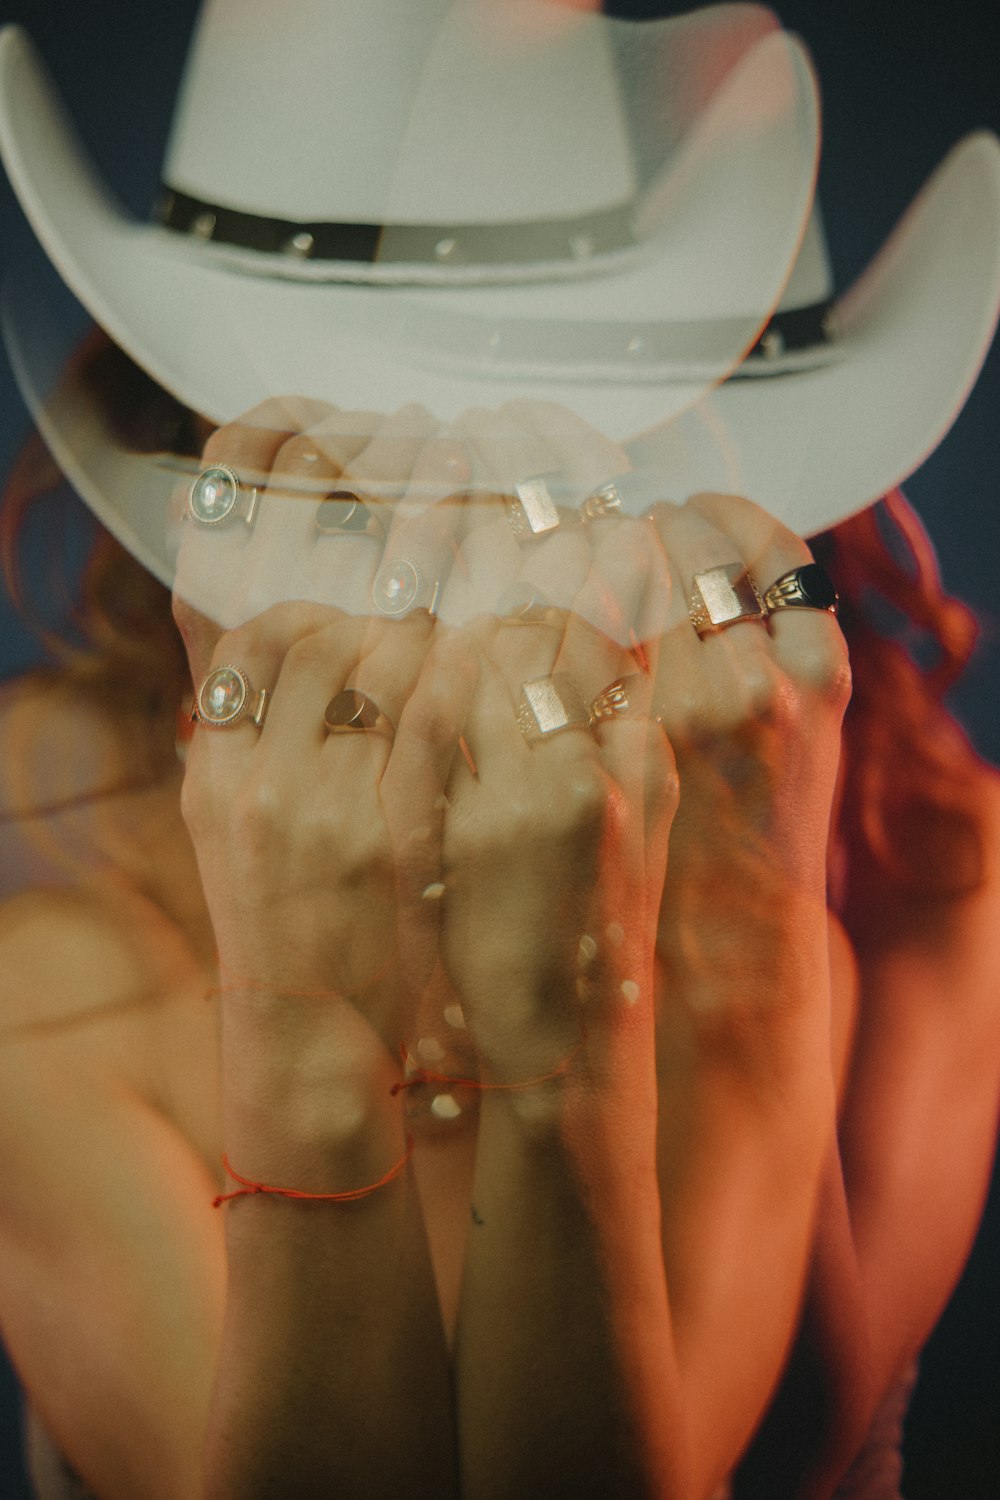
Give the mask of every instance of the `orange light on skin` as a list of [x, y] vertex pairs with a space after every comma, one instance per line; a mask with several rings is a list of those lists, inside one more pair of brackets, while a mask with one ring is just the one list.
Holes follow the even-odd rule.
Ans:
[[478, 768], [464, 736], [461, 736], [458, 742], [459, 747], [468, 768], [474, 779], [478, 781]]

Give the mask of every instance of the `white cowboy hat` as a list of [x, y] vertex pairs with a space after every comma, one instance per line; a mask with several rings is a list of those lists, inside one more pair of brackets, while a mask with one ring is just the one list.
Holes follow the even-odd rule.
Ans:
[[[445, 420], [474, 405], [534, 396], [569, 408], [620, 439], [670, 417], [727, 375], [751, 347], [780, 295], [809, 215], [818, 146], [818, 109], [812, 72], [801, 48], [762, 6], [722, 5], [669, 21], [638, 26], [536, 0], [302, 0], [279, 9], [266, 0], [209, 0], [195, 34], [167, 155], [161, 223], [142, 225], [127, 217], [93, 174], [25, 33], [12, 27], [0, 34], [0, 147], [12, 183], [45, 251], [76, 298], [133, 359], [184, 403], [218, 421], [230, 420], [269, 396], [288, 393], [385, 411], [417, 399]], [[51, 404], [61, 329], [75, 322], [48, 317], [49, 338], [38, 338], [39, 297], [9, 297], [5, 323], [16, 369], [36, 417], [99, 515], [129, 543], [141, 532], [143, 559], [169, 578], [170, 556], [148, 514], [158, 497], [97, 488], [94, 452], [70, 451]]]
[[[667, 22], [637, 25], [554, 9], [538, 0], [479, 1], [335, 0], [300, 7], [301, 25], [276, 24], [265, 0], [213, 0], [196, 36], [167, 163], [169, 231], [129, 222], [95, 180], [22, 33], [0, 38], [0, 142], [13, 184], [46, 250], [77, 297], [139, 363], [185, 401], [220, 421], [282, 389], [386, 409], [417, 396], [445, 417], [465, 405], [533, 394], [565, 405], [631, 445], [635, 463], [649, 470], [650, 490], [678, 494], [708, 486], [743, 489], [804, 534], [852, 512], [907, 475], [951, 423], [991, 339], [998, 299], [1000, 150], [982, 136], [955, 154], [848, 297], [835, 304], [817, 216], [803, 237], [812, 179], [816, 103], [802, 50], [760, 6], [722, 6]], [[47, 370], [22, 301], [6, 314], [22, 386], [64, 464], [105, 521], [169, 580], [147, 494], [112, 494], [77, 403], [65, 429], [47, 397]], [[345, 261], [329, 233], [349, 223], [394, 226], [364, 261]], [[316, 173], [316, 142], [353, 142], [358, 117], [364, 149], [319, 153], [332, 172]], [[613, 208], [627, 201], [633, 244], [616, 249]], [[491, 118], [492, 168], [479, 171], [483, 112]], [[472, 164], [453, 162], [455, 130], [473, 140]], [[612, 236], [602, 243], [579, 224], [595, 218]], [[878, 411], [888, 389], [900, 392], [886, 421]], [[295, 119], [301, 151], [280, 131]], [[347, 60], [330, 87], [330, 59]], [[738, 364], [738, 377], [703, 399]]]
[[[653, 485], [666, 475], [675, 496], [706, 489], [745, 494], [804, 536], [815, 534], [862, 508], [902, 483], [940, 443], [960, 410], [990, 347], [1000, 307], [1000, 142], [989, 132], [976, 132], [955, 146], [917, 196], [873, 262], [844, 295], [834, 301], [817, 221], [806, 238], [800, 260], [812, 263], [813, 296], [830, 307], [826, 357], [807, 364], [801, 352], [743, 365], [737, 375], [669, 423], [631, 444], [631, 457]], [[801, 266], [797, 266], [784, 301], [789, 302]]]
[[121, 212], [86, 162], [24, 32], [12, 27], [0, 39], [0, 144], [10, 179], [40, 241], [73, 292], [118, 344], [179, 399], [217, 421], [231, 419], [270, 395], [287, 392], [381, 410], [419, 399], [444, 420], [473, 403], [536, 395], [567, 405], [620, 437], [665, 419], [729, 372], [753, 342], [783, 287], [809, 207], [817, 147], [816, 101], [803, 53], [761, 7], [724, 6], [643, 27], [534, 0], [303, 0], [279, 9], [266, 0], [209, 0], [196, 32], [167, 156], [161, 225], [137, 225]]

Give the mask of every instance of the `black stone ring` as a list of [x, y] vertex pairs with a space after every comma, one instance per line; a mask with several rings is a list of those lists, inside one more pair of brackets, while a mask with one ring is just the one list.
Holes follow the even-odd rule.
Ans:
[[768, 614], [784, 608], [803, 608], [828, 612], [837, 615], [839, 596], [829, 575], [820, 564], [810, 563], [783, 574], [764, 592], [763, 601]]

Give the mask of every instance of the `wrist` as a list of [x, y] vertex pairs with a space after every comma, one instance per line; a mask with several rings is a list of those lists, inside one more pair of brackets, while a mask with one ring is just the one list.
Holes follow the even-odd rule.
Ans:
[[229, 995], [223, 1008], [222, 1057], [225, 1142], [230, 1159], [253, 1174], [287, 1177], [294, 1161], [328, 1160], [341, 1168], [397, 1148], [403, 1137], [400, 1105], [391, 1092], [401, 1076], [400, 1060], [392, 1056], [372, 1028], [347, 1001], [256, 992], [252, 997]]

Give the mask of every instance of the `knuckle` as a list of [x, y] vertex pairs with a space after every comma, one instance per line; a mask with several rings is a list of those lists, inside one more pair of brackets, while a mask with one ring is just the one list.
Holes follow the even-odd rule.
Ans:
[[457, 745], [460, 734], [460, 720], [443, 689], [435, 690], [411, 698], [407, 704], [404, 721], [406, 730], [417, 742], [433, 752], [444, 752]]
[[780, 718], [788, 704], [788, 683], [770, 659], [763, 657], [741, 664], [740, 670], [726, 673], [724, 677], [692, 687], [674, 699], [664, 717], [668, 735], [675, 748], [709, 746], [735, 738], [743, 739]]
[[231, 820], [232, 834], [244, 847], [248, 853], [266, 852], [270, 847], [273, 835], [289, 826], [284, 794], [279, 783], [269, 775], [249, 776], [232, 801]]
[[202, 460], [205, 465], [232, 462], [233, 458], [246, 448], [248, 438], [252, 430], [244, 423], [238, 421], [225, 424], [214, 431], [209, 437], [203, 449]]
[[744, 674], [742, 700], [744, 704], [744, 718], [749, 721], [770, 722], [775, 716], [787, 694], [786, 683], [770, 659], [763, 656], [747, 665]]
[[331, 644], [326, 631], [313, 631], [298, 637], [289, 646], [285, 655], [283, 671], [298, 674], [311, 674], [318, 668], [325, 666], [329, 668], [331, 657]]
[[206, 673], [225, 665], [232, 665], [254, 676], [254, 665], [261, 661], [261, 634], [255, 627], [255, 622], [251, 621], [226, 631], [218, 635]]
[[551, 814], [563, 835], [588, 837], [600, 831], [603, 826], [606, 807], [606, 791], [602, 775], [595, 764], [587, 763], [577, 766], [561, 785], [558, 796], [549, 799]]
[[271, 471], [276, 474], [293, 472], [313, 465], [321, 455], [319, 445], [314, 437], [305, 433], [295, 433], [283, 442], [275, 457]]
[[845, 644], [841, 641], [832, 640], [804, 653], [796, 660], [794, 672], [797, 680], [812, 693], [835, 705], [846, 705], [851, 693], [851, 670]]
[[710, 691], [691, 689], [676, 699], [671, 708], [670, 718], [671, 734], [679, 745], [710, 743], [735, 730], [747, 717], [742, 682], [729, 682], [724, 690]]
[[348, 886], [355, 888], [383, 882], [395, 873], [396, 864], [380, 828], [369, 826], [344, 828], [327, 824], [324, 828], [315, 830], [318, 854], [325, 859], [335, 859], [343, 882]]
[[366, 826], [359, 828], [356, 822], [334, 813], [322, 819], [310, 818], [306, 827], [300, 829], [296, 857], [310, 869], [319, 872], [323, 882], [344, 892], [403, 887], [408, 867], [415, 869], [420, 851], [393, 849], [381, 819], [366, 819]]
[[674, 810], [679, 800], [679, 779], [672, 747], [665, 734], [658, 731], [649, 744], [643, 759], [643, 794], [646, 806], [651, 816], [658, 818]]
[[651, 505], [646, 512], [646, 518], [652, 525], [655, 531], [662, 539], [671, 528], [679, 513], [680, 507], [672, 501], [660, 500]]
[[728, 534], [735, 525], [740, 534], [749, 534], [750, 526], [759, 538], [761, 555], [765, 547], [780, 548], [782, 555], [795, 559], [795, 567], [811, 561], [811, 555], [805, 542], [766, 509], [743, 495], [709, 491], [693, 494], [685, 503], [687, 507], [711, 521]]

